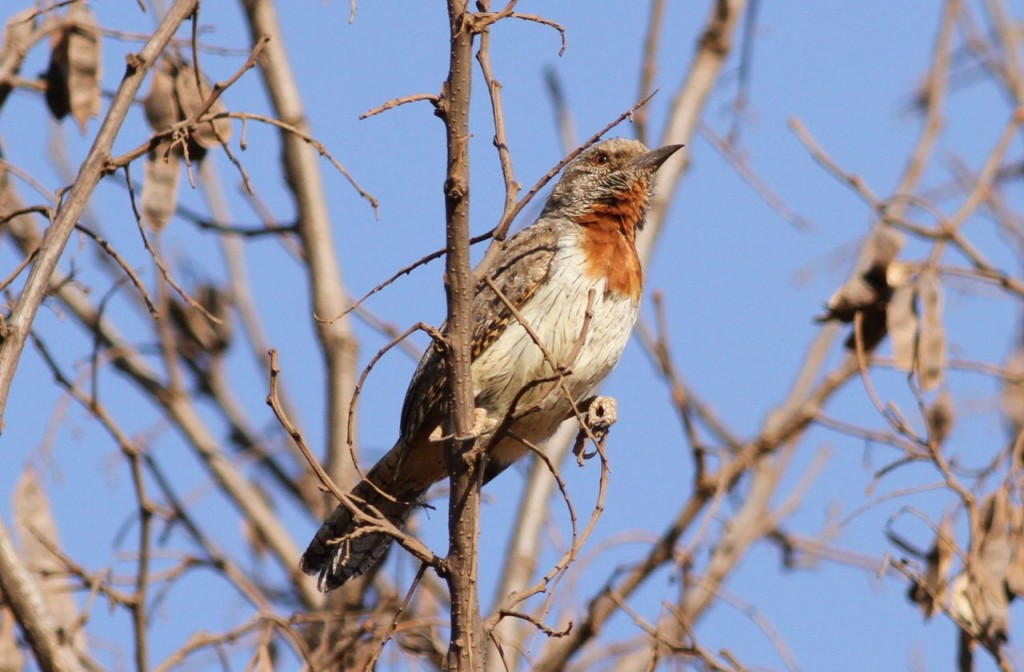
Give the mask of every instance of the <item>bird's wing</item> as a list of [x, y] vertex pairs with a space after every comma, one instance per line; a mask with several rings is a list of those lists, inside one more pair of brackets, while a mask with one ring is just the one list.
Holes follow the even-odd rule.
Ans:
[[474, 323], [471, 350], [474, 361], [501, 336], [513, 318], [509, 304], [519, 311], [549, 276], [558, 245], [559, 232], [553, 224], [542, 222], [522, 231], [511, 238], [496, 262], [490, 277], [492, 283], [500, 291], [501, 297], [484, 280], [478, 284], [473, 303], [473, 315]]
[[[533, 295], [548, 276], [556, 253], [560, 234], [556, 224], [542, 221], [520, 232], [509, 240], [495, 264], [490, 279], [501, 292], [501, 297], [483, 280], [477, 285], [472, 307], [474, 324], [471, 345], [471, 356], [474, 361], [497, 340], [514, 317], [509, 304], [519, 310]], [[445, 418], [444, 399], [447, 375], [442, 349], [433, 343], [423, 356], [407, 390], [401, 417], [402, 436], [408, 439], [424, 431], [430, 431]]]

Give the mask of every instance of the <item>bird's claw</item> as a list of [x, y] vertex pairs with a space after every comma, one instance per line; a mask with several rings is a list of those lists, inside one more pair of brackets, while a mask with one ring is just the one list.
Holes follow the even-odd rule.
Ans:
[[589, 459], [595, 455], [597, 451], [586, 453], [584, 447], [588, 438], [593, 438], [599, 447], [603, 445], [612, 425], [617, 421], [617, 401], [612, 397], [592, 396], [579, 405], [585, 409], [579, 416], [581, 426], [576, 438], [573, 448], [573, 453], [577, 458], [578, 463], [582, 465], [584, 460]]

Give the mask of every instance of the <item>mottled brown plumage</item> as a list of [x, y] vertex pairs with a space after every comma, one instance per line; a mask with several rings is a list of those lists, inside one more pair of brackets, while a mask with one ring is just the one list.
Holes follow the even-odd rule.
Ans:
[[[642, 226], [656, 170], [679, 146], [650, 151], [637, 141], [614, 138], [589, 148], [567, 166], [538, 220], [508, 241], [489, 276], [501, 296], [483, 280], [477, 287], [473, 303], [472, 370], [476, 408], [485, 410], [497, 426], [518, 410], [535, 407], [533, 412], [516, 417], [508, 434], [496, 438], [489, 452], [485, 480], [492, 478], [528, 451], [519, 437], [535, 445], [547, 439], [570, 413], [571, 403], [589, 395], [617, 363], [635, 321], [642, 288], [642, 271], [635, 247], [635, 231]], [[400, 528], [430, 486], [446, 476], [443, 443], [429, 441], [430, 434], [443, 423], [447, 410], [445, 398], [446, 372], [441, 350], [433, 346], [424, 354], [405, 395], [398, 442], [350, 493], [369, 513], [378, 513]], [[392, 540], [387, 534], [355, 521], [349, 509], [340, 504], [318, 531], [301, 559], [302, 571], [319, 577], [318, 587], [326, 592], [369, 569], [383, 554]], [[565, 380], [572, 401], [557, 386], [532, 384], [566, 363], [582, 333], [585, 337]], [[537, 336], [555, 361], [554, 368], [514, 314], [509, 303]], [[591, 290], [595, 290], [589, 326], [583, 328]], [[477, 439], [485, 445], [496, 437], [487, 433]]]

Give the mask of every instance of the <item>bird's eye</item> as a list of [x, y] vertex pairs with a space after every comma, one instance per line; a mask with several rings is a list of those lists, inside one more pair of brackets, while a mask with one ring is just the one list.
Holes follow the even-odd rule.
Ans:
[[610, 160], [608, 155], [604, 152], [599, 152], [592, 158], [592, 163], [595, 165], [601, 165], [606, 164]]

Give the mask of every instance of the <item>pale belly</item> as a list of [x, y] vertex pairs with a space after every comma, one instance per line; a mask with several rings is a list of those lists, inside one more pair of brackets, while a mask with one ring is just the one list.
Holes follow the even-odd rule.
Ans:
[[[537, 408], [515, 421], [511, 431], [535, 445], [547, 439], [571, 413], [571, 400], [581, 401], [591, 394], [617, 363], [627, 342], [637, 315], [637, 304], [631, 298], [605, 292], [605, 282], [585, 276], [579, 252], [563, 251], [553, 265], [552, 276], [519, 311], [557, 366], [568, 366], [570, 373], [561, 379], [565, 386], [551, 382], [531, 383], [554, 376], [556, 370], [523, 325], [513, 320], [504, 334], [475, 361], [472, 369], [477, 406], [486, 410], [490, 418], [500, 422], [514, 406], [516, 412]], [[528, 450], [521, 442], [508, 437], [493, 448], [492, 459], [505, 464], [516, 460]], [[592, 320], [584, 329], [588, 299], [593, 289]], [[581, 337], [584, 341], [573, 359], [572, 353]]]

